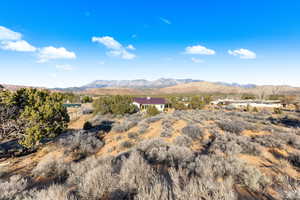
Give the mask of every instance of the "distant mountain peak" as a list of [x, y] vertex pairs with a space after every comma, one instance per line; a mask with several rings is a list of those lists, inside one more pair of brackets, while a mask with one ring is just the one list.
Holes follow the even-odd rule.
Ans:
[[106, 87], [129, 88], [141, 89], [146, 88], [160, 88], [177, 85], [177, 84], [195, 82], [199, 82], [202, 80], [186, 79], [181, 79], [163, 78], [159, 78], [159, 79], [151, 81], [143, 79], [127, 80], [97, 80], [81, 87], [85, 89], [94, 88], [108, 88]]

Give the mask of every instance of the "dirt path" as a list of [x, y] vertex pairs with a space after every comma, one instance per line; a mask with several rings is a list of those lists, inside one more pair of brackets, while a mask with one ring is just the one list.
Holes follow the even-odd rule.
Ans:
[[88, 114], [90, 115], [84, 115], [80, 116], [80, 118], [76, 120], [69, 123], [69, 128], [72, 129], [82, 129], [85, 122], [92, 118], [92, 114]]

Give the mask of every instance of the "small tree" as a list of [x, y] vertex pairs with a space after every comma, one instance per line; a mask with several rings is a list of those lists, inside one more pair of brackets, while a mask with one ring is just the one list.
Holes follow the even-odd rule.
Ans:
[[91, 123], [92, 122], [86, 121], [83, 126], [83, 129], [86, 130], [92, 129], [93, 127]]
[[194, 98], [193, 96], [190, 102], [189, 107], [189, 108], [194, 109], [201, 109], [205, 106], [205, 102], [199, 97], [198, 96], [194, 96]]
[[241, 97], [242, 100], [252, 100], [256, 99], [256, 96], [253, 94], [243, 94]]
[[56, 136], [63, 132], [67, 127], [69, 121], [69, 117], [66, 108], [62, 105], [63, 100], [63, 96], [58, 93], [51, 93], [45, 90], [29, 89], [21, 89], [15, 92], [7, 92], [1, 96], [1, 101], [3, 106], [8, 107], [13, 107], [17, 109], [14, 113], [15, 119], [22, 122], [22, 127], [21, 125], [18, 137], [20, 143], [26, 147], [34, 147], [41, 139], [46, 138], [51, 138]]
[[91, 103], [93, 100], [93, 98], [89, 96], [86, 96], [82, 97], [82, 98], [81, 102], [84, 103]]
[[282, 114], [282, 110], [279, 108], [274, 108], [274, 113], [276, 114], [280, 114], [278, 115]]
[[179, 101], [175, 98], [174, 97], [169, 100], [170, 104], [170, 107], [174, 108], [176, 110], [186, 110], [187, 108], [187, 106], [183, 103]]
[[106, 114], [112, 114], [119, 115], [132, 114], [136, 112], [138, 110], [136, 106], [132, 104], [132, 98], [129, 96], [125, 96], [115, 95], [117, 96], [103, 97], [102, 97], [98, 99], [93, 102], [94, 111], [95, 113]]
[[148, 116], [154, 116], [160, 113], [156, 107], [154, 106], [149, 106], [146, 111]]

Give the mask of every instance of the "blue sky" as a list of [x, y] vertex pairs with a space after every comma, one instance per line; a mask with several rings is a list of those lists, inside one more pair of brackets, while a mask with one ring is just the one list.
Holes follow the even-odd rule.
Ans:
[[241, 0], [222, 1], [218, 0], [190, 0], [180, 1], [112, 0], [108, 1], [92, 0], [42, 0], [2, 0], [0, 8], [0, 83], [53, 87], [79, 86], [97, 79], [147, 79], [151, 80], [162, 77], [169, 78], [191, 78], [212, 81], [264, 84], [285, 84], [300, 86], [300, 1], [294, 0], [253, 0], [249, 1]]

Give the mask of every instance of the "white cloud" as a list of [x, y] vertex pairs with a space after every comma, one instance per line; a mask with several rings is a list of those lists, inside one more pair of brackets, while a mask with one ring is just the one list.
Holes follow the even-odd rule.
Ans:
[[136, 50], [136, 49], [133, 45], [129, 44], [126, 48], [130, 50]]
[[96, 42], [101, 43], [105, 46], [110, 49], [116, 49], [114, 50], [121, 49], [122, 47], [122, 45], [112, 37], [108, 36], [103, 36], [105, 37], [92, 37], [92, 42]]
[[200, 45], [196, 45], [194, 46], [190, 46], [186, 47], [185, 52], [187, 54], [192, 54], [207, 55], [214, 55], [216, 52], [214, 50], [206, 48], [206, 47]]
[[107, 54], [108, 56], [119, 57], [123, 59], [130, 60], [135, 58], [136, 56], [136, 55], [129, 52], [123, 49], [119, 50], [115, 50], [107, 52]]
[[105, 37], [92, 37], [92, 42], [95, 42], [103, 44], [103, 45], [107, 48], [111, 50], [105, 53], [110, 56], [119, 57], [123, 59], [130, 60], [135, 58], [136, 56], [136, 55], [127, 51], [126, 48], [131, 50], [133, 50], [135, 49], [133, 45], [129, 45], [125, 48], [124, 46], [112, 37], [108, 36], [103, 36]]
[[1, 48], [4, 50], [18, 51], [23, 52], [33, 52], [37, 50], [37, 48], [33, 46], [26, 41], [22, 40], [18, 40], [20, 41], [5, 41], [1, 42]]
[[1, 26], [0, 27], [0, 40], [20, 40], [22, 36], [23, 35], [17, 32], [15, 32], [5, 27]]
[[170, 25], [171, 24], [172, 24], [170, 20], [160, 17], [160, 20], [165, 23]]
[[135, 34], [134, 34], [130, 37], [135, 38], [138, 36]]
[[67, 64], [63, 64], [61, 65], [56, 65], [56, 68], [60, 70], [68, 71], [72, 71], [74, 69], [71, 65]]
[[131, 60], [132, 59], [136, 58], [136, 55], [128, 52], [129, 51], [123, 50], [121, 56], [123, 59]]
[[62, 47], [58, 48], [57, 48], [50, 46], [49, 47], [45, 47], [39, 50], [39, 54], [38, 55], [39, 59], [38, 62], [43, 63], [49, 61], [47, 60], [56, 59], [74, 59], [76, 58], [76, 54], [73, 52], [69, 51]]
[[192, 59], [191, 57], [192, 62], [197, 63], [203, 63], [204, 61], [204, 60], [192, 57]]
[[229, 54], [234, 56], [238, 56], [242, 59], [255, 59], [256, 57], [256, 53], [247, 49], [246, 49], [240, 48], [242, 49], [232, 50], [234, 51], [228, 50], [228, 52]]

